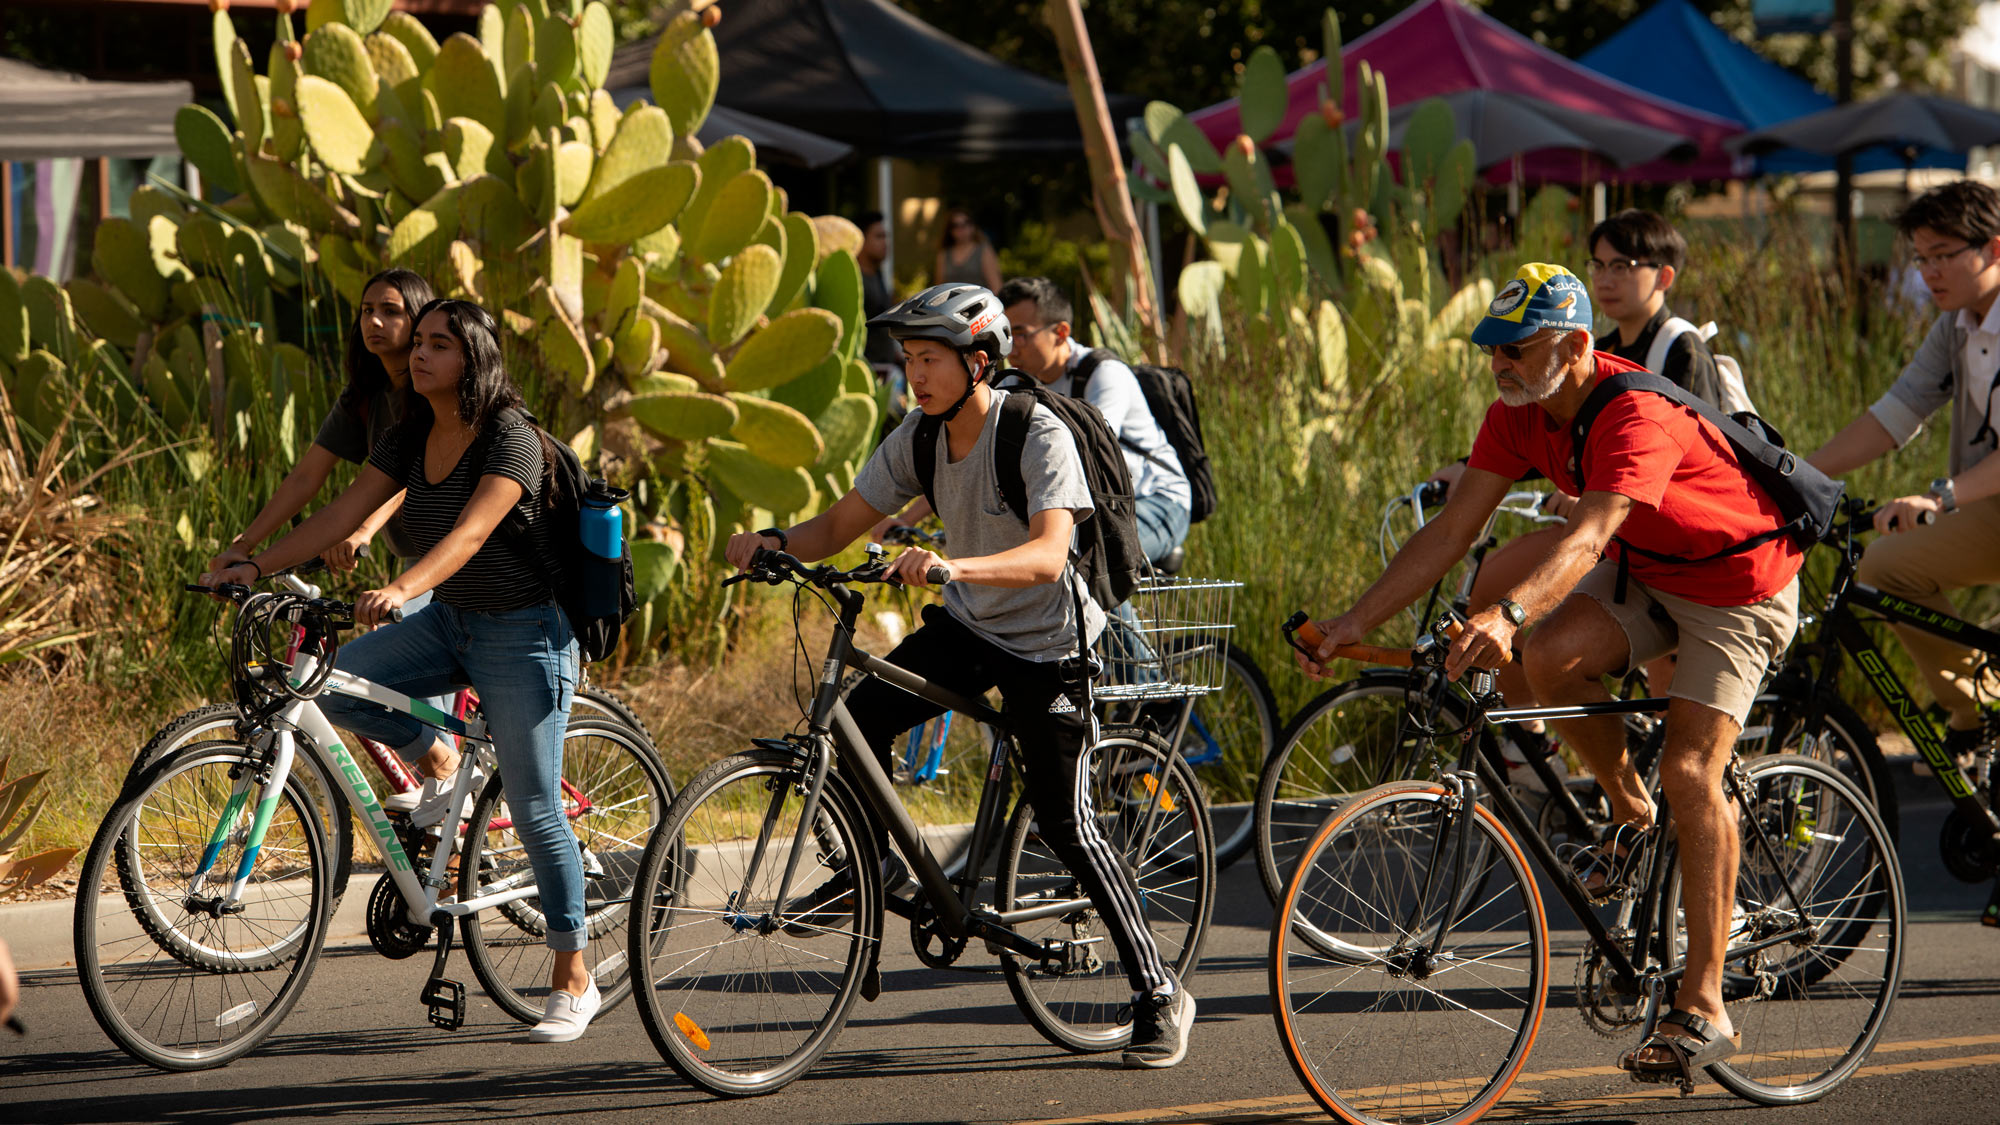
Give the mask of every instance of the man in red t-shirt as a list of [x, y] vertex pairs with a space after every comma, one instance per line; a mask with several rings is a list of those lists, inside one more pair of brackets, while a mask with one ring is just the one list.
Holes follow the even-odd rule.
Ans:
[[[1654, 556], [1700, 560], [1785, 523], [1774, 502], [1739, 465], [1728, 440], [1693, 412], [1659, 395], [1632, 391], [1612, 398], [1593, 422], [1583, 451], [1573, 450], [1569, 425], [1601, 378], [1637, 366], [1592, 348], [1589, 296], [1581, 281], [1557, 265], [1529, 264], [1499, 292], [1471, 339], [1489, 353], [1499, 396], [1484, 420], [1468, 463], [1440, 515], [1410, 538], [1382, 575], [1346, 613], [1323, 622], [1322, 664], [1422, 596], [1465, 555], [1512, 484], [1533, 467], [1579, 501], [1548, 557], [1493, 606], [1473, 616], [1446, 656], [1450, 676], [1503, 664], [1523, 626], [1537, 624], [1521, 651], [1523, 670], [1542, 705], [1572, 705], [1610, 700], [1603, 678], [1678, 648], [1661, 768], [1661, 787], [1673, 809], [1688, 937], [1687, 967], [1669, 1016], [1647, 1042], [1620, 1061], [1637, 1076], [1674, 1077], [1730, 1056], [1738, 1047], [1720, 989], [1739, 856], [1735, 811], [1722, 795], [1721, 775], [1764, 675], [1796, 631], [1800, 548], [1787, 536], [1705, 563], [1675, 563]], [[1607, 794], [1618, 828], [1591, 851], [1585, 886], [1606, 896], [1625, 890], [1642, 870], [1657, 810], [1625, 752], [1622, 720], [1612, 714], [1556, 722], [1565, 741], [1585, 759]]]

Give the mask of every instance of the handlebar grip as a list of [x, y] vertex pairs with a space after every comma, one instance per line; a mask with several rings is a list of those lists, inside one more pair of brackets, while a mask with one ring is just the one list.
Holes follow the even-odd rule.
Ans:
[[[1408, 650], [1361, 644], [1337, 646], [1331, 659], [1347, 659], [1372, 664], [1402, 667], [1410, 667], [1413, 662], [1411, 654]], [[1313, 624], [1309, 622], [1300, 625], [1295, 633], [1308, 650], [1316, 651], [1326, 638]]]
[[368, 559], [372, 556], [369, 544], [363, 544], [356, 547], [355, 553], [356, 559]]
[[1443, 503], [1447, 499], [1449, 486], [1446, 482], [1438, 480], [1425, 481], [1418, 489], [1418, 498], [1419, 502], [1426, 505]]
[[952, 580], [951, 573], [948, 567], [940, 564], [929, 567], [926, 572], [926, 581], [933, 585], [946, 585]]
[[400, 608], [395, 608], [388, 611], [384, 616], [386, 620], [392, 623], [401, 623], [404, 619], [404, 611]]
[[[1444, 630], [1447, 636], [1455, 640], [1465, 632], [1465, 623], [1455, 620], [1448, 623]], [[1503, 658], [1501, 662], [1501, 666], [1511, 663], [1512, 653], [1503, 653]]]

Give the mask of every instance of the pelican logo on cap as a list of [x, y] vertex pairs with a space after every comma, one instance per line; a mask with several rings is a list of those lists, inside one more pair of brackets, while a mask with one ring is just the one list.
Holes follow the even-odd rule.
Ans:
[[1522, 266], [1498, 293], [1480, 324], [1474, 329], [1473, 344], [1492, 346], [1523, 340], [1544, 329], [1588, 329], [1591, 325], [1591, 308], [1588, 293], [1580, 279], [1561, 266], [1547, 263], [1530, 263]]
[[1489, 306], [1490, 315], [1505, 316], [1515, 310], [1528, 298], [1530, 291], [1526, 281], [1516, 278], [1503, 287]]

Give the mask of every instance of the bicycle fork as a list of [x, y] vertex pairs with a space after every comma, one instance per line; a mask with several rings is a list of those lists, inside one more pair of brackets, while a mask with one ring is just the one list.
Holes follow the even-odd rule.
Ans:
[[[247, 759], [232, 769], [234, 787], [210, 837], [182, 905], [191, 913], [203, 913], [215, 918], [242, 913], [244, 894], [274, 815], [295, 755], [294, 737], [289, 730], [274, 731], [267, 764], [257, 765]], [[225, 893], [203, 897], [212, 869], [243, 816], [254, 788], [256, 800], [239, 864]]]

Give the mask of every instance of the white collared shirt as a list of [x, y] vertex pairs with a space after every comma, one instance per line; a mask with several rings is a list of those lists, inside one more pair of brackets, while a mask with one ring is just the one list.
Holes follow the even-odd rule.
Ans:
[[1966, 386], [1973, 391], [1973, 402], [1989, 402], [1994, 381], [2000, 374], [2000, 300], [1995, 300], [1983, 319], [1975, 320], [1970, 309], [1961, 309], [1956, 313], [1958, 327], [1966, 334], [1961, 355]]

